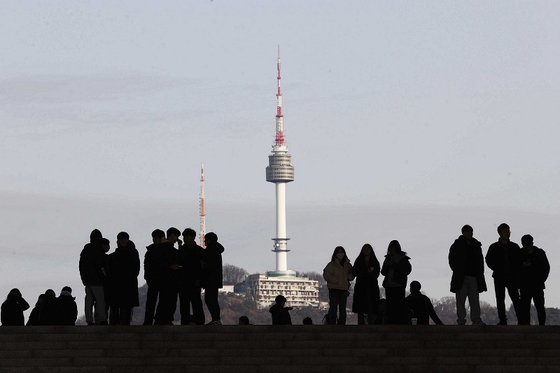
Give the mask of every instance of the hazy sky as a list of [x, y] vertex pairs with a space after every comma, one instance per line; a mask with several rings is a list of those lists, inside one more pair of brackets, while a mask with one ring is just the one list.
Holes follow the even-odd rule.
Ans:
[[0, 251], [7, 259], [0, 263], [0, 297], [18, 285], [32, 303], [45, 286], [58, 289], [69, 282], [78, 297], [84, 296], [76, 269], [79, 252], [95, 226], [113, 241], [119, 231], [128, 230], [142, 253], [152, 228], [198, 226], [199, 168], [206, 163], [208, 230], [215, 230], [226, 248], [225, 261], [257, 272], [273, 268], [274, 188], [264, 177], [274, 135], [277, 45], [281, 47], [286, 138], [296, 171], [295, 181], [288, 186], [289, 268], [321, 271], [336, 245], [344, 245], [354, 258], [362, 244], [369, 241], [381, 257], [390, 239], [398, 238], [413, 259], [414, 275], [431, 286], [423, 288], [432, 297], [448, 296], [447, 250], [463, 224], [471, 223], [486, 248], [496, 238], [495, 227], [503, 221], [511, 222], [514, 241], [530, 231], [550, 255], [553, 269], [547, 297], [550, 306], [560, 306], [559, 281], [555, 265], [559, 212], [560, 155], [557, 149], [560, 112], [560, 3], [556, 1], [415, 1], [190, 1], [7, 2], [0, 13], [0, 124], [2, 139], [0, 150]]

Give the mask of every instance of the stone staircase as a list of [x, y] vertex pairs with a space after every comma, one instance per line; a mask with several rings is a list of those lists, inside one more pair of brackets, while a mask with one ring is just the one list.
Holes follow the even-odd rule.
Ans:
[[378, 372], [458, 372], [493, 373], [498, 372], [545, 373], [560, 372], [560, 326], [308, 326], [100, 326], [0, 327], [0, 373], [77, 372], [107, 373], [120, 372], [155, 372], [160, 373], [193, 372], [209, 373], [266, 372], [277, 373], [302, 372], [333, 373], [342, 372], [363, 373]]

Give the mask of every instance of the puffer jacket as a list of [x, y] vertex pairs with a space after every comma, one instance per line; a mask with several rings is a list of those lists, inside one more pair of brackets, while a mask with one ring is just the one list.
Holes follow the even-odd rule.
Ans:
[[354, 279], [354, 276], [352, 270], [352, 266], [349, 260], [345, 261], [343, 266], [337, 258], [333, 261], [329, 262], [323, 271], [323, 276], [327, 283], [328, 289], [349, 290], [350, 281]]

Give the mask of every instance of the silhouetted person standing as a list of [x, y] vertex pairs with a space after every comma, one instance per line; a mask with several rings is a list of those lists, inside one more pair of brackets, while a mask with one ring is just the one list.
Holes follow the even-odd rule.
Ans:
[[110, 308], [110, 323], [113, 325], [130, 325], [133, 307], [139, 306], [138, 285], [138, 276], [140, 269], [140, 265], [139, 254], [133, 241], [131, 241], [128, 232], [120, 232], [117, 236], [117, 247], [114, 253], [108, 256], [107, 276], [108, 288], [108, 296]]
[[217, 235], [213, 232], [210, 232], [205, 235], [205, 247], [203, 261], [203, 281], [202, 285], [205, 290], [205, 301], [212, 318], [208, 325], [221, 325], [220, 308], [218, 301], [218, 290], [223, 287], [223, 278], [222, 255], [224, 248], [218, 241]]
[[160, 280], [158, 276], [158, 262], [160, 259], [161, 254], [158, 248], [162, 240], [165, 236], [165, 232], [159, 229], [155, 229], [151, 234], [153, 243], [148, 246], [144, 259], [144, 279], [146, 280], [147, 288], [147, 292], [145, 308], [145, 316], [143, 325], [153, 325], [157, 300], [161, 287]]
[[[179, 288], [181, 323], [183, 325], [187, 325], [193, 322], [198, 325], [204, 325], [205, 319], [201, 295], [201, 284], [203, 275], [202, 260], [204, 253], [204, 249], [195, 243], [196, 233], [192, 228], [188, 228], [183, 231], [183, 245], [180, 246], [179, 253], [180, 263], [182, 267], [180, 271], [181, 272]], [[191, 317], [191, 304], [192, 306], [192, 320]]]
[[372, 325], [375, 323], [375, 317], [378, 313], [379, 292], [378, 279], [380, 272], [380, 264], [370, 244], [364, 244], [360, 253], [355, 262], [352, 270], [356, 281], [354, 289], [354, 294], [353, 298], [352, 311], [358, 314], [358, 324], [362, 325], [366, 324], [365, 315], [367, 315], [367, 324]]
[[505, 294], [506, 288], [513, 304], [518, 321], [522, 318], [520, 311], [519, 296], [519, 280], [521, 265], [521, 250], [518, 245], [510, 241], [510, 228], [507, 224], [503, 223], [498, 226], [499, 240], [490, 246], [486, 255], [486, 263], [493, 272], [494, 285], [496, 296], [498, 314], [500, 321], [497, 325], [507, 325], [507, 321], [505, 305]]
[[412, 281], [410, 284], [410, 295], [405, 299], [407, 308], [412, 312], [410, 316], [417, 319], [417, 325], [429, 325], [429, 318], [431, 318], [436, 325], [443, 325], [442, 321], [438, 317], [429, 298], [420, 292], [421, 284], [417, 281]]
[[479, 293], [483, 292], [487, 290], [484, 274], [484, 259], [481, 247], [481, 243], [473, 237], [473, 229], [470, 225], [466, 225], [461, 228], [462, 235], [457, 238], [450, 248], [448, 259], [450, 268], [453, 272], [451, 280], [450, 291], [456, 294], [457, 320], [457, 325], [465, 325], [466, 321], [466, 314], [465, 303], [468, 296], [470, 311], [470, 316], [472, 324], [485, 325], [480, 316]]
[[77, 319], [78, 313], [77, 305], [75, 301], [75, 297], [72, 296], [72, 289], [68, 286], [63, 287], [59, 296], [57, 299], [59, 304], [62, 309], [63, 314], [63, 318], [62, 325], [74, 325]]
[[407, 276], [412, 272], [412, 267], [407, 253], [402, 251], [400, 244], [396, 239], [389, 243], [387, 254], [382, 267], [381, 272], [385, 277], [383, 284], [385, 289], [387, 310], [388, 314], [388, 324], [408, 324], [408, 319], [406, 309], [405, 299], [407, 280]]
[[533, 237], [530, 235], [524, 235], [521, 240], [522, 244], [522, 251], [521, 258], [522, 262], [520, 292], [520, 296], [522, 323], [526, 325], [530, 325], [530, 311], [531, 299], [533, 300], [537, 313], [539, 325], [545, 325], [546, 320], [545, 301], [544, 295], [545, 283], [548, 277], [550, 270], [550, 266], [545, 251], [533, 245]]
[[105, 301], [105, 293], [104, 289], [106, 277], [105, 270], [105, 252], [102, 246], [103, 237], [99, 230], [95, 229], [90, 233], [90, 243], [86, 244], [80, 255], [79, 269], [82, 282], [85, 287], [85, 314], [87, 325], [100, 324], [107, 324], [107, 311]]
[[159, 278], [160, 290], [160, 299], [157, 308], [155, 318], [156, 324], [161, 325], [172, 325], [177, 304], [178, 284], [178, 271], [180, 268], [180, 262], [178, 252], [173, 245], [177, 242], [180, 246], [182, 242], [179, 240], [180, 232], [177, 228], [172, 227], [167, 230], [167, 238], [162, 239], [161, 243], [158, 249], [160, 253], [157, 263], [157, 277]]
[[6, 300], [2, 303], [1, 310], [1, 321], [3, 326], [23, 326], [25, 323], [23, 311], [29, 309], [29, 305], [22, 296], [21, 292], [17, 288], [13, 288], [8, 294]]
[[337, 325], [337, 309], [338, 311], [338, 325], [346, 325], [346, 310], [347, 300], [349, 293], [350, 282], [354, 277], [352, 270], [352, 266], [346, 254], [345, 249], [341, 246], [337, 246], [334, 251], [331, 257], [331, 261], [326, 265], [323, 271], [323, 276], [327, 284], [329, 292], [329, 302], [328, 323], [331, 325]]

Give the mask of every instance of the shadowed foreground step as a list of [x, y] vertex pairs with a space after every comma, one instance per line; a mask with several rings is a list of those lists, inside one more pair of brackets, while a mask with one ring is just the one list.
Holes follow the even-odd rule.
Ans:
[[366, 372], [517, 372], [560, 373], [560, 326], [303, 326], [290, 326], [106, 326], [0, 327], [0, 373], [73, 372], [154, 372], [171, 373], [180, 372], [225, 373], [248, 372], [317, 372], [324, 373], [351, 372], [355, 373]]

